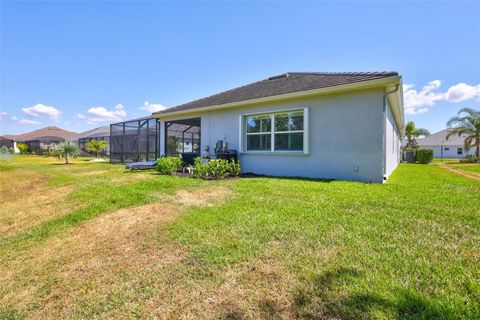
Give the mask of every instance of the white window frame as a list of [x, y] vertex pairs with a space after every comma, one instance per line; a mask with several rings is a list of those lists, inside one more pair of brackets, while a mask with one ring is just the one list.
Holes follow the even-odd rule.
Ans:
[[[308, 108], [296, 108], [292, 109], [288, 109], [267, 111], [266, 112], [250, 113], [241, 114], [239, 118], [239, 144], [241, 153], [250, 154], [260, 154], [283, 155], [305, 155], [309, 153], [309, 115]], [[302, 110], [303, 114], [303, 130], [285, 131], [275, 131], [275, 115], [286, 114], [293, 112], [297, 112]], [[282, 133], [303, 133], [303, 150], [275, 150], [275, 134], [280, 134]], [[269, 132], [255, 133], [247, 133], [247, 128], [246, 119], [251, 116], [262, 116], [262, 115], [271, 117], [271, 129]], [[246, 135], [262, 135], [270, 134], [271, 138], [271, 150], [247, 150], [246, 142], [247, 142]]]

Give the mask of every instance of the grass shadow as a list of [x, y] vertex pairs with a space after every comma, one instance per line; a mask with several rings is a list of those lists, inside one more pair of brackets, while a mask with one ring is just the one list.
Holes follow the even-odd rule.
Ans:
[[387, 298], [382, 293], [371, 292], [346, 294], [342, 288], [343, 284], [351, 282], [356, 278], [361, 277], [362, 274], [352, 269], [341, 268], [337, 270], [325, 272], [304, 283], [294, 291], [293, 310], [299, 319], [323, 319], [327, 318], [342, 319], [371, 319], [381, 314], [386, 318], [407, 320], [414, 319], [438, 319], [449, 320], [458, 319], [459, 315], [454, 313], [453, 308], [427, 297], [412, 289], [401, 289], [396, 291], [393, 298]]

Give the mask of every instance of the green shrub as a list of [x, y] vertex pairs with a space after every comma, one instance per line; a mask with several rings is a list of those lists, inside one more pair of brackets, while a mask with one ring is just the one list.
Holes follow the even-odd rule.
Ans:
[[19, 150], [21, 155], [22, 154], [26, 154], [28, 153], [28, 149], [29, 149], [28, 145], [27, 145], [23, 143], [17, 143], [17, 147]]
[[14, 153], [13, 149], [7, 147], [7, 146], [4, 146], [0, 147], [0, 160], [10, 160], [12, 158], [12, 154]]
[[160, 174], [167, 175], [173, 175], [182, 169], [182, 159], [179, 157], [163, 157], [157, 159], [157, 170]]
[[1, 147], [0, 148], [0, 154], [7, 155], [9, 154], [13, 154], [14, 152], [15, 151], [11, 148], [6, 147], [8, 146], [3, 146]]
[[44, 153], [46, 155], [50, 157], [55, 157], [59, 159], [62, 157], [61, 152], [61, 148], [60, 150], [59, 144], [52, 144], [48, 146]]
[[89, 152], [94, 152], [96, 157], [98, 158], [99, 153], [101, 153], [108, 145], [109, 144], [105, 141], [101, 140], [92, 140], [86, 144], [85, 147], [86, 151]]
[[480, 163], [480, 157], [476, 157], [473, 155], [467, 155], [464, 159], [460, 159], [460, 163]]
[[200, 157], [196, 157], [194, 164], [194, 176], [198, 178], [207, 179], [222, 179], [226, 177], [231, 177], [240, 175], [241, 170], [240, 163], [233, 160], [230, 161], [222, 159], [211, 160], [205, 163], [203, 163]]
[[431, 149], [421, 148], [416, 150], [416, 160], [421, 164], [425, 164], [430, 163], [433, 159], [434, 151]]
[[62, 157], [65, 159], [65, 164], [69, 164], [70, 157], [71, 158], [75, 158], [79, 156], [80, 154], [80, 148], [74, 143], [70, 141], [65, 141], [57, 145], [59, 154], [59, 158]]

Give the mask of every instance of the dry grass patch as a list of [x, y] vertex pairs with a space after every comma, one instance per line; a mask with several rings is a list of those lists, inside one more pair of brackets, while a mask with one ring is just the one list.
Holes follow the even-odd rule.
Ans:
[[[196, 265], [190, 266], [188, 271], [184, 271], [179, 278], [178, 268], [173, 275], [168, 274], [165, 278], [174, 277], [174, 282], [161, 282], [155, 295], [139, 308], [149, 315], [161, 319], [295, 319], [296, 317], [292, 303], [293, 289], [299, 286], [300, 282], [292, 271], [287, 252], [282, 249], [271, 248], [256, 257], [244, 262], [209, 271], [208, 277], [201, 276], [202, 269], [195, 271]], [[200, 276], [196, 275], [197, 271]], [[119, 315], [123, 313], [115, 313]]]
[[103, 215], [71, 229], [62, 235], [50, 238], [40, 245], [33, 248], [5, 266], [3, 280], [5, 286], [1, 291], [3, 296], [0, 300], [3, 305], [10, 304], [27, 313], [35, 319], [58, 318], [63, 317], [67, 314], [76, 314], [86, 312], [103, 313], [104, 304], [109, 304], [110, 296], [129, 292], [124, 287], [126, 283], [144, 283], [153, 281], [152, 273], [182, 261], [186, 255], [185, 249], [165, 234], [165, 226], [193, 205], [209, 205], [223, 201], [232, 192], [224, 187], [215, 187], [210, 190], [200, 189], [189, 192], [181, 191], [171, 197], [163, 197], [163, 201], [131, 208], [122, 209]]
[[69, 211], [68, 206], [63, 206], [64, 201], [68, 194], [73, 190], [73, 186], [67, 186], [55, 187], [47, 185], [47, 178], [37, 173], [24, 170], [26, 171], [17, 171], [14, 177], [17, 179], [12, 179], [8, 172], [4, 172], [0, 173], [0, 179], [2, 182], [0, 186], [0, 197], [2, 200], [0, 219], [0, 232], [1, 236], [11, 236], [49, 220], [54, 217], [61, 216]]
[[448, 165], [441, 165], [442, 168], [444, 168], [449, 171], [467, 178], [472, 179], [478, 181], [480, 181], [480, 173], [476, 172], [463, 170], [454, 168]]
[[46, 178], [43, 176], [33, 171], [27, 170], [17, 170], [14, 175], [9, 171], [0, 171], [0, 196], [3, 201], [15, 201], [17, 197], [27, 196], [34, 193], [38, 190], [42, 188], [45, 182]]
[[123, 174], [117, 177], [110, 179], [109, 180], [111, 184], [115, 184], [119, 185], [124, 184], [128, 184], [147, 180], [148, 179], [154, 178], [156, 177], [149, 172], [124, 172]]
[[[206, 269], [192, 261], [184, 261], [182, 266], [166, 270], [165, 277], [159, 282], [155, 284], [156, 290], [154, 295], [144, 302], [139, 301], [137, 308], [150, 317], [163, 319], [297, 319], [294, 306], [293, 292], [301, 283], [295, 271], [299, 266], [298, 261], [299, 255], [303, 257], [313, 257], [311, 262], [320, 265], [326, 265], [330, 260], [335, 258], [339, 249], [335, 247], [321, 248], [315, 247], [303, 248], [301, 253], [291, 249], [297, 246], [291, 242], [279, 241], [272, 241], [265, 250], [245, 261], [225, 266]], [[108, 315], [112, 318], [126, 314], [127, 310], [123, 309]]]
[[215, 205], [219, 203], [232, 196], [232, 190], [225, 187], [220, 187], [216, 186], [216, 187], [201, 189], [193, 191], [181, 190], [177, 191], [173, 198], [173, 202], [179, 205], [188, 207], [193, 206], [205, 206], [210, 207]]
[[74, 174], [74, 176], [88, 176], [99, 175], [104, 174], [109, 172], [109, 170], [96, 170], [92, 171], [89, 171], [77, 173]]

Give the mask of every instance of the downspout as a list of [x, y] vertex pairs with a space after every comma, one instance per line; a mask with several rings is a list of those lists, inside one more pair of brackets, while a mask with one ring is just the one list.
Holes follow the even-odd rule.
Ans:
[[385, 181], [387, 177], [386, 176], [386, 160], [387, 156], [386, 151], [386, 133], [387, 111], [387, 96], [393, 93], [395, 93], [399, 90], [400, 86], [401, 85], [397, 84], [394, 90], [388, 91], [384, 93], [383, 98], [383, 126], [382, 139], [383, 143], [382, 148], [383, 157], [382, 162], [383, 180]]

